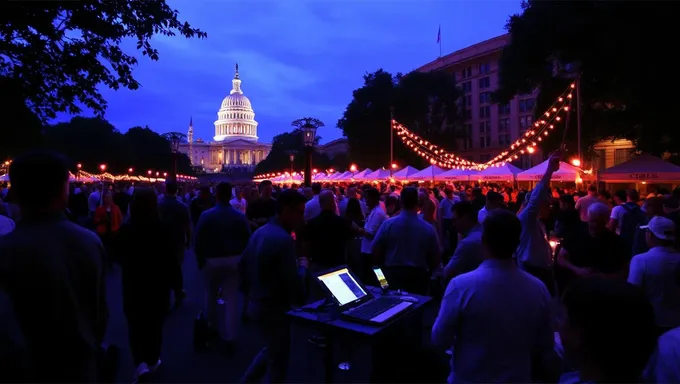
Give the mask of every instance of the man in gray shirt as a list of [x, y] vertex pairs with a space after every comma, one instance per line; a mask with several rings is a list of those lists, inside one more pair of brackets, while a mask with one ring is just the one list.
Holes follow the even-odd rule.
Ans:
[[16, 159], [10, 167], [10, 179], [22, 212], [22, 219], [12, 233], [0, 238], [0, 286], [12, 300], [35, 370], [32, 380], [38, 382], [97, 382], [96, 356], [104, 334], [107, 321], [107, 308], [105, 298], [103, 261], [105, 257], [103, 245], [95, 234], [69, 221], [63, 213], [68, 203], [68, 169], [62, 157], [53, 153], [39, 152]]

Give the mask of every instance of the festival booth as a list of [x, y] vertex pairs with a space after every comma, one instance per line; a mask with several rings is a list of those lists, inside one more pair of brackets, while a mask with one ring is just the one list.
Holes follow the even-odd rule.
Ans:
[[[562, 182], [568, 182], [575, 183], [581, 176], [581, 169], [564, 162], [560, 162], [559, 170], [558, 170], [552, 174], [551, 181]], [[517, 181], [524, 181], [537, 182], [541, 180], [547, 169], [549, 160], [547, 160], [525, 171], [519, 173], [515, 176]]]
[[630, 160], [599, 172], [599, 180], [610, 183], [659, 183], [680, 184], [680, 167], [656, 157], [647, 154], [643, 154]]
[[327, 175], [324, 173], [317, 173], [313, 175], [312, 180], [316, 182], [322, 182], [326, 180], [327, 179]]
[[523, 171], [519, 168], [509, 163], [505, 163], [504, 165], [498, 166], [493, 166], [489, 167], [478, 173], [475, 177], [479, 180], [486, 182], [514, 182], [517, 175]]
[[333, 179], [333, 182], [351, 182], [351, 181], [353, 177], [354, 173], [350, 171], [347, 171], [345, 172]]
[[391, 175], [389, 170], [383, 168], [375, 171], [371, 173], [366, 176], [367, 181], [384, 181], [389, 179]]
[[353, 180], [358, 181], [372, 181], [366, 177], [374, 171], [369, 168], [367, 168], [355, 174], [354, 174], [352, 178]]
[[406, 166], [406, 167], [399, 171], [393, 174], [393, 178], [398, 181], [418, 181], [413, 176], [419, 172], [419, 170], [410, 166]]
[[475, 176], [479, 174], [479, 171], [470, 169], [451, 169], [440, 174], [436, 178], [436, 180], [441, 181], [464, 181], [469, 182]]
[[444, 170], [440, 168], [435, 165], [432, 165], [412, 175], [412, 180], [423, 181], [435, 181], [436, 177], [444, 172]]

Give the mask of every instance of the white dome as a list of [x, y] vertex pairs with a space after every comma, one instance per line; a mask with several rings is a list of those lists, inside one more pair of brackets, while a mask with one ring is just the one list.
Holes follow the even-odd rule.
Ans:
[[234, 79], [232, 81], [232, 89], [229, 95], [223, 99], [221, 106], [218, 112], [218, 120], [214, 122], [215, 128], [214, 141], [229, 141], [237, 139], [242, 139], [254, 141], [258, 140], [257, 133], [257, 127], [258, 123], [254, 120], [255, 115], [249, 99], [243, 93], [241, 89], [241, 81], [239, 77], [238, 64], [236, 64], [236, 70]]

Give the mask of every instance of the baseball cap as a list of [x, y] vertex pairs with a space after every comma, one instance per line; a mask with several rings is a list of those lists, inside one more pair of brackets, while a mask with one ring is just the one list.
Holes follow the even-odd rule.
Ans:
[[663, 217], [659, 216], [655, 216], [650, 220], [648, 224], [640, 227], [642, 229], [647, 229], [656, 237], [663, 240], [668, 240], [672, 241], [675, 240], [675, 224], [670, 219]]

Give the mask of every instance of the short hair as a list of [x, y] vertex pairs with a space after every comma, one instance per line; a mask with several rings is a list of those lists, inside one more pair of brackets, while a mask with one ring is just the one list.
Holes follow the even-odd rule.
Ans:
[[263, 180], [259, 185], [259, 189], [260, 191], [266, 187], [268, 186], [272, 186], [274, 184], [269, 180]]
[[593, 217], [607, 218], [607, 220], [610, 216], [610, 208], [604, 204], [599, 202], [595, 202], [589, 206], [587, 210], [587, 214], [589, 218]]
[[331, 204], [335, 202], [335, 196], [331, 190], [324, 190], [319, 193], [319, 203], [322, 208], [325, 208]]
[[624, 202], [626, 202], [628, 196], [626, 190], [622, 189], [615, 191], [615, 196], [619, 199]]
[[369, 197], [375, 199], [375, 200], [379, 200], [380, 198], [380, 193], [376, 188], [370, 187], [368, 188], [366, 188], [364, 192], [365, 197]]
[[63, 193], [64, 183], [67, 183], [69, 179], [69, 172], [66, 159], [61, 155], [57, 153], [49, 151], [37, 151], [19, 157], [10, 164], [9, 171], [9, 175], [12, 186], [11, 188], [20, 202], [24, 204], [35, 205], [46, 205], [52, 203], [52, 201]]
[[628, 191], [627, 189], [627, 198], [634, 202], [636, 202], [639, 200], [640, 196], [637, 190], [633, 189], [629, 189]]
[[156, 193], [152, 188], [144, 187], [134, 188], [133, 198], [130, 204], [130, 217], [133, 222], [142, 221], [147, 221], [160, 218], [158, 210], [158, 201]]
[[468, 201], [462, 201], [453, 205], [452, 210], [457, 217], [474, 217], [476, 220], [478, 216], [478, 211], [472, 203]]
[[495, 258], [504, 259], [511, 259], [519, 244], [522, 228], [520, 221], [512, 212], [505, 210], [492, 210], [485, 219], [483, 223], [483, 243]]
[[177, 193], [178, 191], [178, 187], [177, 183], [173, 181], [168, 181], [170, 182], [166, 182], [165, 185], [166, 194], [171, 195], [173, 195]]
[[504, 199], [503, 195], [497, 192], [493, 191], [488, 191], [486, 197], [487, 202], [501, 203], [505, 200]]
[[223, 202], [228, 202], [231, 200], [232, 194], [232, 187], [231, 183], [227, 182], [220, 182], [216, 187], [216, 197], [218, 201]]
[[320, 183], [313, 183], [311, 188], [313, 193], [316, 195], [320, 194], [322, 187]]
[[597, 186], [596, 184], [592, 184], [588, 187], [588, 191], [591, 192], [597, 192], [598, 190]]
[[656, 344], [656, 332], [654, 312], [642, 289], [624, 281], [602, 278], [584, 278], [576, 281], [568, 287], [563, 296], [563, 301], [568, 319], [568, 326], [578, 329], [584, 351], [588, 354], [584, 358], [594, 362], [612, 382], [629, 382], [637, 377], [645, 367]]
[[418, 197], [419, 193], [417, 189], [413, 187], [407, 187], [402, 190], [400, 196], [401, 204], [404, 209], [409, 210], [416, 208], [418, 204]]
[[277, 194], [276, 207], [276, 213], [280, 214], [287, 208], [293, 208], [301, 204], [305, 204], [307, 200], [304, 196], [297, 191], [292, 189], [286, 189]]

